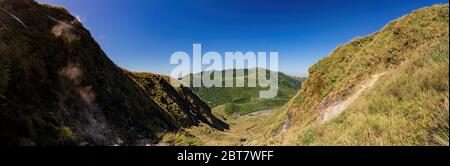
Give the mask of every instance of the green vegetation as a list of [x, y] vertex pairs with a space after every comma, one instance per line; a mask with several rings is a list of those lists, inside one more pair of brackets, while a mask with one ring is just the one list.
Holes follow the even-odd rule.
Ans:
[[[421, 9], [392, 22], [380, 31], [371, 35], [354, 40], [348, 44], [339, 47], [330, 55], [321, 60], [310, 69], [310, 76], [303, 85], [302, 89], [292, 102], [287, 109], [293, 116], [294, 125], [289, 131], [269, 140], [268, 143], [291, 145], [448, 145], [449, 135], [449, 109], [448, 105], [449, 93], [449, 40], [449, 13], [448, 5], [438, 5]], [[386, 73], [370, 88], [364, 91], [361, 96], [349, 105], [342, 114], [327, 122], [323, 122], [322, 117], [326, 112], [327, 108], [347, 99], [353, 94], [372, 76], [381, 73]]]
[[128, 74], [145, 90], [150, 97], [174, 119], [177, 124], [184, 127], [188, 127], [194, 124], [197, 125], [200, 123], [204, 123], [209, 125], [217, 129], [221, 130], [225, 129], [229, 126], [218, 119], [214, 116], [212, 114], [210, 107], [191, 91], [189, 88], [181, 86], [182, 87], [174, 87], [168, 82], [170, 77], [147, 73], [136, 73], [129, 72]]
[[68, 145], [73, 144], [77, 142], [76, 140], [76, 136], [75, 135], [69, 127], [61, 126], [63, 127], [58, 128], [59, 136], [58, 141], [57, 139], [58, 144], [64, 145]]
[[[193, 88], [195, 93], [205, 101], [209, 106], [213, 108], [221, 105], [225, 108], [225, 112], [229, 114], [242, 115], [257, 111], [277, 108], [283, 105], [296, 94], [297, 90], [300, 89], [300, 78], [294, 78], [283, 73], [278, 73], [279, 89], [277, 97], [270, 99], [260, 99], [259, 94], [261, 90], [265, 90], [268, 88], [263, 88], [259, 86], [255, 87], [248, 87], [247, 85], [249, 77], [253, 77], [257, 79], [256, 74], [248, 72], [252, 70], [244, 69], [239, 69], [244, 71], [244, 75], [240, 76], [236, 74], [238, 70], [235, 70], [233, 80], [240, 79], [244, 79], [246, 87], [232, 87], [228, 88], [218, 87], [207, 88], [205, 87], [197, 88]], [[273, 73], [273, 72], [260, 68], [258, 72], [262, 72]], [[226, 71], [222, 71], [224, 77]], [[222, 81], [225, 82], [226, 80]]]
[[258, 111], [269, 109], [274, 109], [281, 106], [285, 104], [290, 100], [286, 99], [280, 99], [276, 98], [274, 99], [268, 99], [256, 101], [252, 101], [247, 103], [238, 104], [234, 104], [228, 103], [223, 105], [225, 109], [225, 113], [229, 114], [230, 115], [245, 115], [253, 112]]

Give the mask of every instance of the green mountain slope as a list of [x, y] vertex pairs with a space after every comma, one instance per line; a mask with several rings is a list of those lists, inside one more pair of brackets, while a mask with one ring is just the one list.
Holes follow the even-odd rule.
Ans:
[[[300, 80], [297, 79], [280, 72], [278, 73], [279, 89], [277, 97], [270, 99], [263, 99], [259, 98], [259, 94], [261, 90], [265, 90], [268, 88], [261, 88], [260, 86], [254, 87], [248, 87], [247, 85], [248, 77], [256, 77], [256, 74], [252, 73], [253, 70], [243, 69], [237, 69], [240, 70], [244, 70], [244, 75], [236, 75], [236, 71], [235, 69], [233, 80], [240, 79], [244, 79], [246, 87], [232, 87], [228, 88], [220, 87], [205, 88], [207, 87], [196, 88], [192, 88], [196, 94], [200, 97], [212, 107], [212, 108], [217, 107], [221, 110], [230, 115], [235, 113], [242, 115], [257, 111], [268, 109], [276, 108], [285, 104], [291, 98], [296, 94], [299, 89], [301, 84]], [[259, 69], [258, 72], [265, 72], [269, 73], [269, 71], [264, 69]], [[222, 71], [224, 77], [226, 71]], [[226, 80], [222, 81], [225, 82]]]
[[219, 120], [214, 116], [212, 114], [210, 107], [203, 101], [189, 88], [181, 86], [182, 87], [173, 87], [170, 83], [170, 78], [166, 76], [163, 76], [150, 73], [130, 73], [129, 74], [147, 93], [152, 99], [175, 119], [177, 120], [177, 123], [184, 127], [188, 127], [194, 124], [204, 123], [222, 130], [226, 129], [229, 126], [223, 122]]
[[[1, 0], [0, 5], [0, 126], [0, 144], [11, 145], [140, 145], [157, 143], [163, 134], [177, 131], [182, 128], [203, 123], [208, 124], [215, 128], [222, 129], [226, 128], [225, 124], [214, 117], [207, 106], [192, 93], [189, 89], [183, 88], [176, 90], [163, 80], [149, 74], [149, 80], [142, 74], [131, 74], [116, 66], [105, 54], [86, 29], [72, 16], [63, 8], [41, 5], [32, 0]], [[171, 100], [161, 100], [163, 97]]]
[[303, 85], [301, 90], [290, 102], [286, 109], [290, 113], [283, 118], [289, 121], [291, 128], [267, 142], [282, 144], [309, 145], [448, 145], [449, 135], [449, 109], [448, 105], [449, 93], [449, 12], [448, 5], [438, 5], [431, 7], [423, 8], [390, 23], [380, 31], [371, 35], [353, 40], [349, 43], [339, 47], [332, 53], [312, 66], [309, 71], [310, 75]]

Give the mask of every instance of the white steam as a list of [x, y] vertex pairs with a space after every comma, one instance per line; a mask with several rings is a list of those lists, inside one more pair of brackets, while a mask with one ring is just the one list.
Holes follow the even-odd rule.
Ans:
[[87, 86], [79, 88], [78, 92], [80, 96], [84, 101], [85, 102], [90, 106], [96, 105], [95, 104], [96, 93], [93, 90], [92, 86]]
[[94, 87], [90, 85], [85, 85], [82, 83], [83, 77], [83, 73], [82, 66], [77, 63], [69, 63], [59, 71], [59, 75], [65, 80], [71, 81], [70, 82], [67, 88], [71, 87], [75, 89], [77, 93], [76, 95], [80, 97], [82, 102], [81, 105], [82, 110], [75, 110], [70, 106], [76, 103], [67, 103], [67, 98], [68, 99], [75, 94], [70, 92], [74, 92], [69, 90], [61, 92], [61, 101], [59, 105], [63, 111], [70, 112], [81, 115], [81, 121], [78, 121], [75, 125], [77, 130], [81, 135], [86, 136], [98, 142], [102, 142], [106, 143], [106, 135], [108, 131], [108, 126], [105, 118], [96, 101], [96, 95]]
[[74, 27], [72, 25], [77, 23], [81, 23], [80, 22], [77, 17], [69, 23], [64, 22], [56, 19], [50, 16], [47, 16], [58, 24], [54, 25], [51, 31], [54, 36], [58, 38], [63, 38], [64, 40], [65, 41], [70, 44], [71, 43], [74, 41], [79, 40], [79, 36], [75, 33], [76, 31]]
[[82, 70], [80, 68], [79, 64], [75, 63], [67, 63], [69, 64], [65, 66], [67, 67], [62, 68], [59, 72], [60, 75], [71, 81], [76, 85], [78, 85], [80, 83], [80, 79], [81, 79], [83, 75], [82, 74]]

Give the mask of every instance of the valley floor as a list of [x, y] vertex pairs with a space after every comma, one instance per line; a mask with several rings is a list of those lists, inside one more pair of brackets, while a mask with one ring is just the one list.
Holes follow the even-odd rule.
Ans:
[[[230, 126], [228, 130], [223, 131], [219, 131], [212, 128], [206, 125], [204, 125], [187, 129], [185, 131], [175, 134], [170, 134], [166, 136], [162, 139], [163, 144], [176, 145], [195, 145], [218, 146], [245, 146], [260, 145], [267, 136], [269, 131], [272, 129], [274, 124], [281, 124], [279, 123], [271, 123], [276, 117], [278, 115], [279, 109], [270, 109], [268, 110], [263, 110], [251, 113], [243, 116], [237, 117], [224, 117]], [[190, 134], [193, 137], [189, 137]]]

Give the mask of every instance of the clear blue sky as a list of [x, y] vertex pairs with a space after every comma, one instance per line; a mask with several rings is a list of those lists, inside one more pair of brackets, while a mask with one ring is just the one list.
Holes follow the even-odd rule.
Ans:
[[171, 54], [177, 51], [191, 52], [193, 43], [201, 43], [204, 51], [217, 51], [222, 54], [226, 51], [278, 51], [280, 59], [279, 65], [281, 71], [291, 75], [306, 76], [308, 68], [318, 60], [327, 55], [339, 45], [357, 37], [362, 36], [375, 32], [391, 21], [418, 8], [439, 3], [449, 3], [446, 0], [323, 0], [196, 0], [71, 0], [38, 0], [39, 2], [66, 7], [72, 14], [80, 17], [84, 25], [88, 28], [110, 58], [121, 67], [131, 70], [168, 74], [176, 66], [169, 64]]

